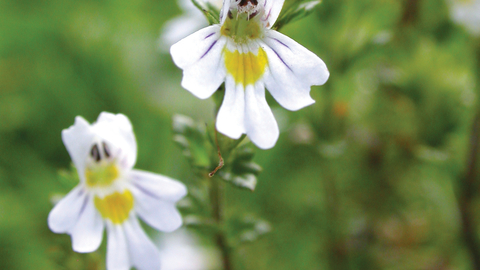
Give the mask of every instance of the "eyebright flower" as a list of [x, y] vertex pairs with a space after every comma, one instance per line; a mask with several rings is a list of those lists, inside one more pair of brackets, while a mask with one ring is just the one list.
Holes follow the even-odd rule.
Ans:
[[225, 95], [216, 120], [216, 127], [218, 131], [232, 138], [236, 139], [246, 132], [250, 140], [260, 148], [267, 149], [274, 146], [279, 136], [278, 126], [265, 98], [265, 86], [273, 96], [285, 109], [294, 111], [315, 103], [309, 94], [311, 86], [324, 84], [330, 75], [326, 66], [320, 58], [290, 38], [271, 29], [279, 14], [285, 0], [224, 0], [220, 16], [220, 24], [209, 26], [183, 39], [172, 46], [170, 50], [174, 63], [183, 70], [182, 86], [200, 99], [209, 98], [225, 81]]
[[137, 154], [137, 146], [131, 124], [127, 117], [121, 114], [116, 115], [102, 112], [95, 123], [91, 125], [81, 117], [77, 115], [74, 125], [62, 131], [62, 139], [78, 171], [80, 182], [74, 189], [53, 208], [48, 217], [48, 225], [54, 233], [67, 233], [71, 235], [73, 250], [77, 252], [92, 252], [98, 248], [102, 240], [104, 227], [107, 227], [107, 268], [112, 270], [136, 268], [140, 270], [160, 269], [159, 251], [147, 236], [140, 225], [137, 216], [155, 229], [170, 232], [181, 226], [182, 222], [181, 217], [174, 204], [186, 194], [186, 187], [181, 183], [160, 175], [133, 169]]
[[[165, 48], [165, 50], [175, 43], [193, 33], [209, 25], [203, 13], [199, 9], [195, 7], [191, 0], [177, 0], [178, 3], [184, 14], [178, 17], [166, 22], [164, 27], [160, 38], [160, 42], [162, 49]], [[222, 7], [222, 0], [197, 0], [198, 3], [203, 6], [212, 5], [219, 9]]]

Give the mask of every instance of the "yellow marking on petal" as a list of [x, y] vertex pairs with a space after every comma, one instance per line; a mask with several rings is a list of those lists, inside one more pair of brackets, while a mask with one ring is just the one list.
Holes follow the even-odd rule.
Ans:
[[109, 186], [118, 178], [119, 174], [119, 170], [115, 164], [109, 164], [107, 165], [102, 165], [91, 168], [87, 168], [85, 172], [86, 183], [89, 187], [102, 186]]
[[124, 222], [128, 218], [129, 214], [133, 207], [134, 199], [130, 191], [126, 190], [122, 193], [116, 192], [102, 198], [95, 196], [94, 201], [95, 206], [102, 216], [102, 217], [106, 219], [110, 219], [112, 223], [116, 224], [120, 224]]
[[241, 53], [238, 51], [231, 52], [227, 49], [224, 50], [225, 62], [226, 68], [228, 73], [233, 76], [236, 83], [245, 86], [253, 84], [259, 80], [263, 76], [266, 67], [268, 63], [268, 59], [266, 54], [264, 50], [260, 47], [259, 47], [257, 55], [251, 52], [245, 53]]

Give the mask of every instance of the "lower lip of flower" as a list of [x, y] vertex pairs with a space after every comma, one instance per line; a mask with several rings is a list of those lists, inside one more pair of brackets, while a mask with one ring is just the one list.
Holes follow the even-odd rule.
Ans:
[[108, 219], [115, 224], [120, 224], [124, 222], [128, 218], [129, 214], [133, 207], [134, 201], [132, 194], [129, 190], [125, 190], [123, 193], [115, 192], [102, 198], [95, 196], [94, 199], [94, 203], [97, 210], [99, 211], [103, 218]]
[[265, 69], [268, 64], [268, 59], [264, 50], [260, 46], [256, 55], [252, 52], [242, 53], [236, 50], [232, 52], [225, 48], [224, 53], [225, 65], [228, 73], [233, 76], [234, 79], [237, 84], [241, 84], [244, 86], [253, 84], [259, 80], [263, 76]]

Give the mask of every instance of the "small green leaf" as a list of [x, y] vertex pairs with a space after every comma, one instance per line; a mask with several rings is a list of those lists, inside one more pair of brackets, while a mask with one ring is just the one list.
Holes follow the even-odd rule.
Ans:
[[202, 1], [200, 2], [196, 0], [191, 0], [194, 5], [204, 14], [208, 21], [210, 25], [217, 24], [219, 23], [219, 15], [220, 11], [214, 6], [211, 3]]
[[183, 153], [187, 158], [194, 169], [201, 170], [208, 170], [210, 166], [210, 154], [213, 150], [206, 138], [205, 126], [201, 124], [196, 123], [190, 118], [180, 115], [175, 115], [173, 118], [173, 123], [174, 141], [181, 148]]
[[257, 183], [257, 175], [259, 175], [262, 169], [259, 165], [253, 162], [252, 160], [255, 154], [254, 149], [250, 144], [243, 144], [234, 149], [229, 159], [225, 162], [226, 168], [219, 173], [220, 177], [224, 180], [238, 187], [254, 191]]
[[299, 1], [295, 3], [288, 8], [280, 15], [272, 29], [278, 30], [287, 24], [308, 16], [321, 1], [319, 0], [314, 0], [312, 1], [308, 0], [306, 1]]

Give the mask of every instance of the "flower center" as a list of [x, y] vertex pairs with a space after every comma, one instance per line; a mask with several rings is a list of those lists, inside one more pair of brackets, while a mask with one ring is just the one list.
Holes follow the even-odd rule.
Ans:
[[260, 22], [258, 18], [255, 17], [256, 13], [249, 14], [247, 13], [238, 13], [233, 16], [230, 12], [221, 28], [221, 34], [228, 37], [232, 38], [236, 43], [247, 43], [249, 40], [254, 39], [261, 38], [263, 34], [262, 28]]
[[101, 164], [98, 166], [91, 167], [86, 169], [85, 173], [86, 183], [89, 187], [101, 187], [110, 186], [119, 176], [119, 171], [117, 167], [114, 163], [110, 163], [106, 164]]
[[94, 202], [95, 206], [102, 216], [103, 218], [108, 219], [115, 224], [120, 224], [124, 222], [128, 218], [129, 214], [133, 207], [134, 201], [133, 197], [130, 191], [126, 190], [123, 193], [115, 192], [103, 198], [100, 198], [96, 196], [94, 198]]
[[245, 53], [241, 53], [236, 50], [232, 52], [225, 48], [224, 53], [226, 69], [229, 74], [232, 75], [236, 83], [244, 86], [248, 85], [253, 84], [261, 78], [265, 72], [265, 68], [268, 64], [268, 60], [265, 52], [260, 46], [256, 55], [251, 52]]

